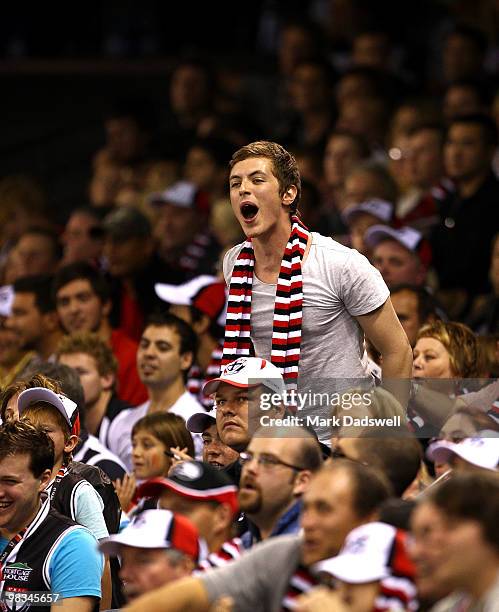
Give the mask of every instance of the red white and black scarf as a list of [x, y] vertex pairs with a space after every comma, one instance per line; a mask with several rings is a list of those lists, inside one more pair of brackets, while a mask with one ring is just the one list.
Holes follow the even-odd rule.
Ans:
[[[303, 295], [302, 273], [301, 264], [310, 233], [297, 216], [293, 216], [291, 234], [285, 249], [278, 278], [274, 310], [271, 357], [271, 362], [281, 369], [284, 379], [288, 382], [297, 381], [301, 339]], [[244, 244], [236, 260], [230, 281], [222, 365], [226, 365], [238, 357], [251, 355], [250, 322], [253, 275], [255, 260], [252, 242], [250, 237]]]

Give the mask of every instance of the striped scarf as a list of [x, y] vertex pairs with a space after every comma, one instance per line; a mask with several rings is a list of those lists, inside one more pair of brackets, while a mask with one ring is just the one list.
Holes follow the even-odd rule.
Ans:
[[[279, 367], [286, 382], [295, 384], [297, 378], [300, 353], [303, 297], [302, 276], [301, 264], [310, 233], [297, 216], [293, 216], [291, 233], [283, 255], [277, 285], [273, 322], [271, 361], [275, 366]], [[222, 365], [226, 364], [241, 356], [250, 356], [252, 348], [250, 336], [251, 326], [250, 322], [253, 275], [255, 260], [251, 237], [244, 244], [236, 260], [230, 281]]]

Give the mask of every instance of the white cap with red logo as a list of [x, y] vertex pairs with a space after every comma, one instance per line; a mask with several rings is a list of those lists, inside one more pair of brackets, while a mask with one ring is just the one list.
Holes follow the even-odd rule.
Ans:
[[203, 386], [203, 393], [208, 396], [215, 393], [221, 383], [225, 383], [236, 387], [245, 388], [261, 385], [263, 385], [275, 393], [282, 394], [285, 388], [283, 378], [279, 369], [268, 360], [256, 357], [242, 357], [235, 360], [223, 367], [220, 376], [209, 381]]

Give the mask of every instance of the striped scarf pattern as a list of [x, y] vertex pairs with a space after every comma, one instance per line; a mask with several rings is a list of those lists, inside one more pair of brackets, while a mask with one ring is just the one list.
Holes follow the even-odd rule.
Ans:
[[[300, 354], [303, 298], [302, 261], [310, 233], [297, 216], [293, 216], [291, 233], [283, 255], [277, 284], [273, 323], [271, 362], [280, 369], [285, 381], [293, 383], [298, 377], [298, 369]], [[255, 259], [251, 237], [244, 244], [236, 260], [230, 281], [222, 365], [226, 365], [238, 357], [251, 355], [252, 346], [250, 337], [251, 301]]]

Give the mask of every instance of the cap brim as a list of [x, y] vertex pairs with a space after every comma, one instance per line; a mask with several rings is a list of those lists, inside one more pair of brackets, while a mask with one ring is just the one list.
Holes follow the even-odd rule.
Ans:
[[452, 455], [455, 454], [454, 449], [455, 444], [445, 441], [441, 441], [431, 444], [427, 451], [427, 457], [432, 461], [438, 463], [447, 463]]
[[209, 427], [216, 424], [216, 418], [213, 414], [207, 413], [197, 413], [191, 416], [186, 422], [186, 426], [189, 431], [193, 433], [197, 433], [201, 434]]
[[170, 548], [165, 541], [160, 539], [154, 540], [144, 538], [144, 533], [138, 529], [136, 533], [124, 533], [110, 536], [108, 540], [103, 540], [99, 545], [99, 549], [103, 554], [111, 556], [119, 556], [121, 547], [124, 546], [146, 549]]
[[314, 570], [318, 572], [325, 572], [344, 582], [352, 584], [359, 584], [373, 582], [381, 580], [390, 575], [388, 568], [378, 566], [368, 558], [363, 558], [359, 555], [344, 554], [324, 561], [319, 563], [314, 566]]
[[220, 377], [221, 378], [216, 378], [209, 381], [203, 386], [203, 391], [204, 395], [209, 396], [216, 392], [220, 384], [223, 383], [239, 388], [248, 388], [258, 386], [264, 383], [260, 382], [256, 382], [252, 384], [244, 383], [240, 383], [225, 379]]
[[62, 415], [71, 429], [72, 425], [68, 418], [65, 408], [62, 402], [55, 393], [48, 389], [42, 388], [33, 388], [31, 389], [27, 389], [19, 395], [17, 403], [18, 412], [20, 416], [26, 410], [28, 406], [35, 402], [41, 401], [48, 403], [56, 408]]
[[401, 240], [396, 230], [387, 226], [385, 227], [379, 227], [373, 226], [368, 229], [364, 237], [364, 240], [367, 246], [372, 249], [376, 247], [379, 243], [386, 239], [392, 239], [396, 241], [406, 248], [408, 248]]

